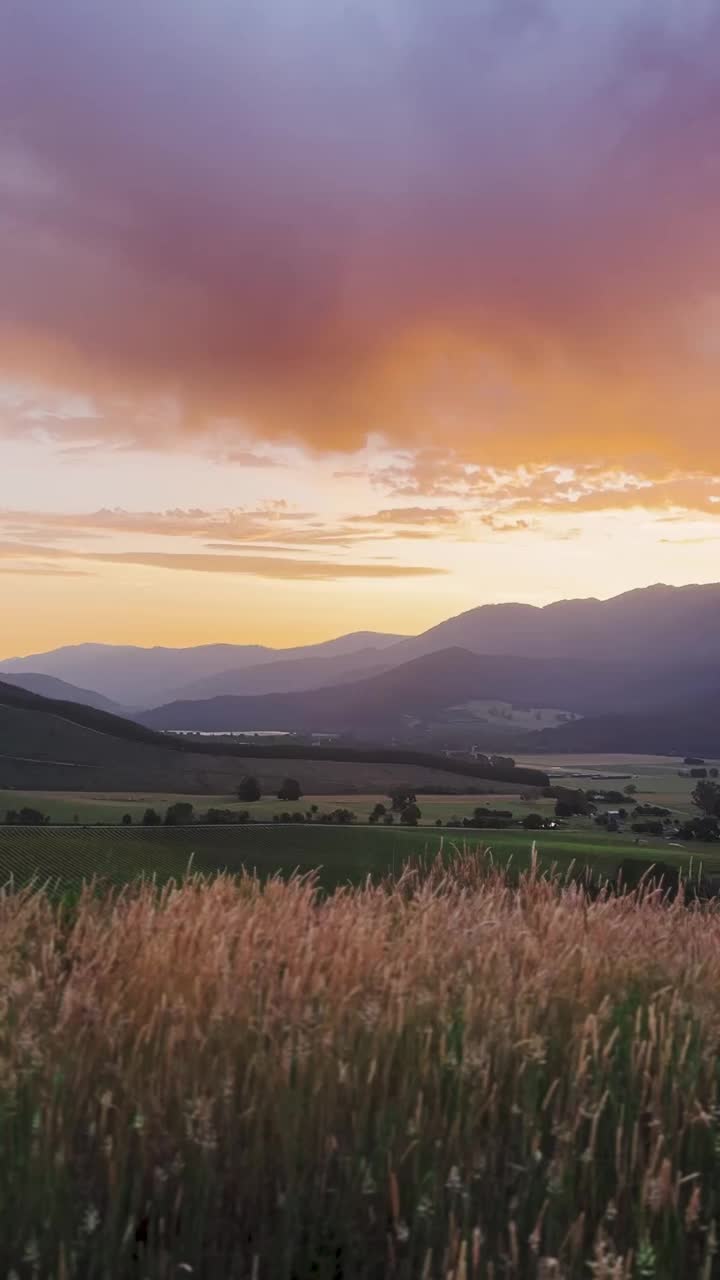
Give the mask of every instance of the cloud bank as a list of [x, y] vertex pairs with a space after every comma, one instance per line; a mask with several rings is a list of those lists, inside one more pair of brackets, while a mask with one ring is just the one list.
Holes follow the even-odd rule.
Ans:
[[564, 0], [416, 0], [295, 3], [291, 0], [154, 0], [152, 6], [106, 0], [26, 1], [5, 5], [0, 24], [5, 69], [0, 84], [0, 264], [0, 366], [6, 377], [43, 383], [100, 405], [98, 420], [62, 413], [53, 428], [69, 438], [138, 439], [177, 449], [220, 423], [241, 441], [298, 442], [311, 450], [355, 450], [374, 434], [401, 448], [453, 446], [477, 465], [622, 463], [653, 476], [659, 466], [719, 471], [720, 165], [718, 161], [720, 8], [709, 0], [610, 0], [600, 5]]

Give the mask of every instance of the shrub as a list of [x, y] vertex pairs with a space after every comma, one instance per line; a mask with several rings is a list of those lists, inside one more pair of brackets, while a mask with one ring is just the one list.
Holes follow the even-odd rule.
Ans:
[[261, 799], [262, 792], [259, 784], [257, 778], [250, 776], [245, 776], [241, 781], [237, 789], [237, 795], [238, 799], [244, 802], [255, 802]]
[[545, 824], [545, 820], [542, 815], [535, 813], [529, 813], [522, 818], [522, 825], [525, 829], [532, 830], [538, 830], [544, 828]]

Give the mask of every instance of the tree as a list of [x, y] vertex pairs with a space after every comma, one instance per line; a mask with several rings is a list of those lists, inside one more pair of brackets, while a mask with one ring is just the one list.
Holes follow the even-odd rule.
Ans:
[[49, 815], [45, 815], [41, 811], [28, 807], [24, 807], [19, 810], [8, 810], [6, 814], [6, 824], [11, 825], [30, 825], [34, 826], [43, 825], [48, 825], [50, 821]]
[[391, 801], [391, 807], [394, 812], [401, 812], [409, 805], [415, 803], [416, 797], [415, 792], [406, 787], [404, 788], [396, 788], [389, 792], [389, 797]]
[[260, 800], [262, 793], [257, 778], [250, 776], [244, 776], [237, 789], [237, 795], [238, 799], [244, 802], [254, 802]]
[[710, 778], [717, 779], [719, 775], [719, 771], [717, 767], [713, 765], [708, 771]]
[[286, 801], [297, 801], [301, 798], [302, 794], [299, 782], [292, 778], [285, 778], [278, 792], [278, 799]]
[[708, 780], [699, 780], [692, 793], [692, 799], [695, 805], [708, 816], [720, 818], [720, 783]]
[[637, 792], [637, 787], [635, 783], [630, 783], [625, 786], [624, 791], [627, 796], [634, 796]]
[[381, 818], [385, 816], [387, 812], [386, 806], [382, 803], [378, 801], [375, 805], [370, 815], [370, 820], [376, 822]]
[[132, 815], [129, 813], [125, 813], [122, 817], [121, 821], [122, 825], [127, 826], [132, 825]]
[[401, 821], [404, 825], [417, 826], [419, 820], [421, 816], [421, 812], [416, 803], [409, 803], [403, 810], [401, 814]]
[[142, 823], [144, 825], [159, 825], [162, 823], [162, 819], [159, 813], [154, 808], [147, 808], [143, 814]]
[[194, 806], [189, 802], [179, 801], [168, 807], [165, 817], [165, 825], [188, 825], [192, 824], [194, 816]]
[[394, 816], [392, 812], [387, 812], [384, 816], [382, 820], [384, 825], [393, 825], [394, 821]]
[[678, 835], [681, 840], [688, 840], [697, 839], [706, 842], [720, 840], [720, 826], [716, 818], [709, 816], [691, 818], [684, 822], [678, 831]]

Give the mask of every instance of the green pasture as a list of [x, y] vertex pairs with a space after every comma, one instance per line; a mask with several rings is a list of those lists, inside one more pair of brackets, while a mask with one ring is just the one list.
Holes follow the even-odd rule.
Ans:
[[[399, 870], [407, 859], [462, 845], [490, 847], [499, 863], [527, 864], [533, 837], [525, 830], [465, 832], [361, 826], [259, 825], [246, 826], [192, 827], [0, 827], [0, 882], [21, 885], [33, 879], [76, 885], [95, 876], [119, 885], [143, 875], [163, 880], [182, 877], [189, 867], [201, 873], [256, 871], [262, 876], [318, 871], [321, 882], [329, 889], [343, 883], [361, 883], [367, 876], [380, 877]], [[624, 857], [654, 858], [686, 867], [702, 862], [707, 871], [720, 871], [719, 846], [677, 846], [650, 838], [635, 844], [634, 837], [567, 830], [539, 833], [537, 845], [542, 865], [566, 870], [573, 863], [612, 875]]]

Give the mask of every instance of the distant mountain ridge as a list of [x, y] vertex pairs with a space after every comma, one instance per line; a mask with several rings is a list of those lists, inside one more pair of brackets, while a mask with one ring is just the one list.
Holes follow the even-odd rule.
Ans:
[[221, 673], [283, 661], [305, 659], [326, 656], [331, 659], [370, 649], [381, 650], [404, 638], [393, 634], [360, 631], [311, 645], [298, 646], [288, 649], [274, 649], [259, 645], [213, 644], [183, 648], [126, 646], [90, 643], [63, 647], [44, 653], [0, 661], [3, 670], [14, 675], [30, 672], [50, 675], [93, 690], [126, 706], [156, 705], [160, 701], [174, 697], [186, 685]]
[[642, 661], [650, 657], [653, 663], [719, 660], [720, 656], [720, 583], [675, 587], [662, 584], [632, 590], [603, 601], [595, 598], [557, 601], [542, 607], [522, 604], [481, 605], [436, 625], [419, 636], [399, 642], [392, 649], [393, 657], [405, 660], [454, 645], [479, 653], [513, 654], [517, 656], [591, 658]]
[[[162, 708], [176, 727], [263, 728], [272, 710], [271, 728], [333, 728], [342, 722], [352, 732], [394, 732], [398, 716], [421, 716], [439, 708], [455, 677], [461, 677], [457, 700], [487, 697], [551, 706], [585, 715], [654, 708], [677, 679], [689, 698], [712, 690], [720, 663], [720, 583], [674, 587], [660, 584], [627, 592], [605, 601], [594, 598], [563, 600], [541, 607], [522, 604], [483, 605], [446, 620], [415, 637], [360, 631], [314, 645], [274, 651], [263, 646], [216, 644], [183, 649], [101, 645], [70, 646], [43, 654], [0, 662], [0, 667], [15, 676], [46, 674], [102, 695], [128, 707]], [[464, 653], [455, 676], [444, 670], [445, 659], [423, 675], [406, 670], [414, 661], [451, 650]], [[194, 705], [227, 696], [245, 700], [246, 705], [205, 708]], [[524, 663], [560, 663], [531, 678]], [[179, 703], [189, 722], [179, 725], [166, 706]], [[482, 668], [468, 668], [468, 654], [496, 660]], [[585, 672], [570, 689], [566, 678], [572, 667]], [[427, 685], [411, 696], [407, 682]], [[228, 726], [226, 712], [244, 721]], [[312, 706], [296, 699], [313, 692]]]
[[[464, 705], [474, 701], [501, 700], [525, 708], [553, 707], [585, 716], [648, 710], [667, 698], [669, 673], [665, 666], [652, 671], [646, 664], [559, 658], [520, 658], [510, 655], [479, 655], [456, 647], [414, 658], [404, 664], [353, 682], [304, 692], [243, 697], [223, 695], [208, 699], [175, 701], [138, 716], [140, 722], [155, 729], [195, 730], [209, 732], [260, 730], [348, 733], [375, 740], [393, 738], [408, 740], [444, 723], [450, 735]], [[718, 664], [698, 664], [676, 674], [675, 693], [693, 700], [720, 682]], [[488, 737], [487, 726], [478, 718], [476, 733], [478, 742]], [[500, 747], [504, 731], [496, 726], [492, 730]], [[516, 738], [523, 741], [524, 731], [515, 731]], [[472, 726], [472, 711], [463, 719]], [[555, 730], [546, 730], [547, 741]]]

